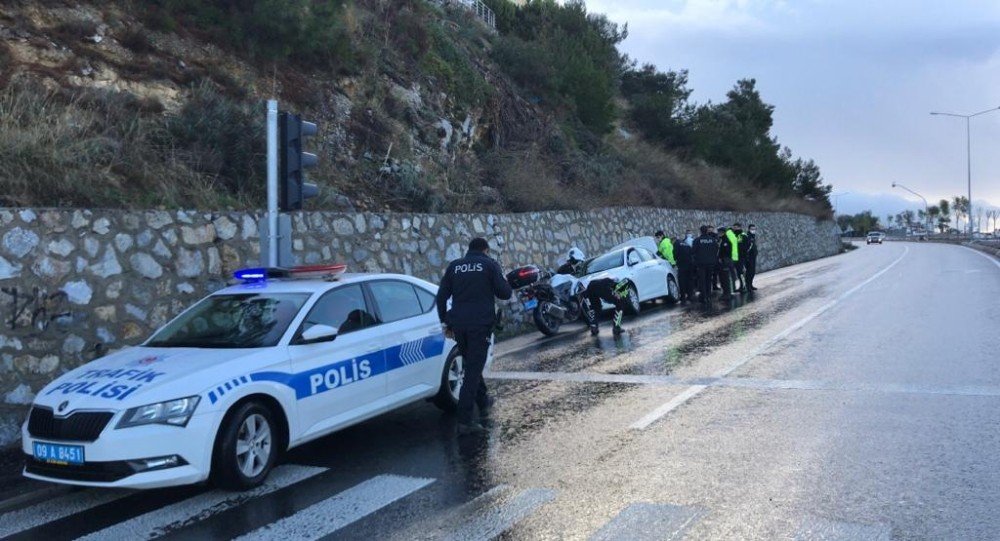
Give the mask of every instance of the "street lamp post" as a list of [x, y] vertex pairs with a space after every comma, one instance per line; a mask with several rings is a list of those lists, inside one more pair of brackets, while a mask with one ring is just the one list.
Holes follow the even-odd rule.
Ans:
[[968, 221], [968, 232], [971, 237], [972, 233], [972, 219], [971, 221], [972, 209], [971, 180], [971, 140], [970, 119], [977, 116], [991, 112], [1000, 110], [1000, 107], [996, 107], [979, 112], [966, 115], [961, 114], [938, 112], [931, 112], [930, 115], [950, 116], [966, 119], [967, 135], [967, 158], [968, 206], [967, 211], [970, 217]]
[[850, 192], [840, 192], [842, 193], [831, 194], [829, 197], [833, 199], [833, 210], [834, 216], [836, 219], [836, 211], [838, 198], [845, 195], [850, 195]]
[[897, 187], [905, 190], [913, 194], [922, 199], [925, 205], [925, 224], [924, 222], [925, 229], [928, 225], [930, 220], [929, 211], [928, 213], [929, 207], [927, 200], [921, 195], [905, 186], [895, 182], [893, 182], [891, 187], [895, 188]]

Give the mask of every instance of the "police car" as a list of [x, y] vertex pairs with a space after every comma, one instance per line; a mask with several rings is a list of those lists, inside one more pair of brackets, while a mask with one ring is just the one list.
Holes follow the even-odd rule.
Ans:
[[242, 490], [261, 485], [283, 451], [418, 400], [430, 399], [445, 410], [456, 408], [464, 368], [454, 342], [446, 338], [435, 311], [436, 286], [414, 277], [390, 274], [349, 274], [340, 266], [285, 269], [245, 269], [235, 274], [240, 283], [207, 296], [157, 331], [144, 344], [114, 353], [66, 373], [38, 392], [22, 432], [26, 477], [67, 484], [112, 487], [149, 488], [196, 483], [209, 479], [226, 488]]

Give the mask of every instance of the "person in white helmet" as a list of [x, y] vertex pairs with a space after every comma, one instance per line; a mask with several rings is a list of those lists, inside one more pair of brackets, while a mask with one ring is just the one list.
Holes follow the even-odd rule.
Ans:
[[575, 275], [579, 272], [582, 265], [586, 258], [585, 254], [578, 247], [573, 247], [568, 252], [566, 262], [559, 267], [556, 272], [558, 274], [566, 274]]

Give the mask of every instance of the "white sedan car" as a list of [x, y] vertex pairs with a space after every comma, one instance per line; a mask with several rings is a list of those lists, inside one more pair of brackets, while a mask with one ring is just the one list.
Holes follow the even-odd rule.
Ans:
[[[582, 280], [586, 283], [596, 279], [611, 278], [617, 281], [627, 280], [631, 288], [628, 310], [632, 315], [638, 314], [642, 302], [664, 298], [673, 303], [679, 299], [679, 289], [675, 268], [668, 262], [655, 255], [655, 243], [651, 237], [643, 237], [629, 241], [617, 246], [607, 253], [589, 260], [585, 264]], [[612, 308], [609, 304], [603, 308]]]
[[112, 487], [149, 488], [194, 483], [209, 479], [226, 488], [247, 489], [262, 483], [283, 451], [412, 402], [429, 398], [445, 409], [455, 409], [463, 375], [462, 361], [452, 340], [446, 339], [435, 310], [436, 286], [417, 278], [390, 274], [344, 274], [324, 279], [269, 279], [294, 277], [295, 269], [252, 269], [236, 273], [246, 281], [207, 296], [160, 329], [144, 344], [103, 357], [62, 375], [38, 393], [22, 432], [26, 477], [67, 484]]

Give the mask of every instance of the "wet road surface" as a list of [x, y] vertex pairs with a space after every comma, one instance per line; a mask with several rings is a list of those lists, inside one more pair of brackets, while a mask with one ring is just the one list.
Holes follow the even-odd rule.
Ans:
[[606, 325], [599, 338], [571, 331], [553, 339], [528, 336], [500, 344], [488, 380], [498, 400], [487, 437], [454, 437], [454, 419], [428, 404], [417, 404], [293, 450], [264, 486], [242, 495], [195, 487], [144, 492], [79, 490], [0, 515], [0, 537], [32, 539], [286, 539], [995, 539], [1000, 537], [1000, 422], [1000, 263], [961, 246], [891, 243], [761, 275], [757, 295], [707, 309], [695, 306], [650, 306], [626, 324], [627, 335], [615, 341]]

